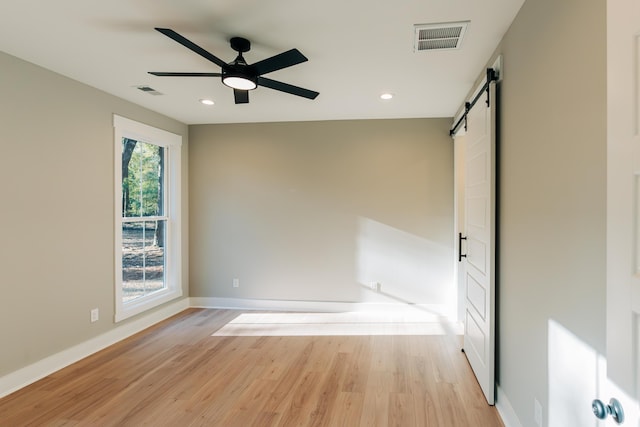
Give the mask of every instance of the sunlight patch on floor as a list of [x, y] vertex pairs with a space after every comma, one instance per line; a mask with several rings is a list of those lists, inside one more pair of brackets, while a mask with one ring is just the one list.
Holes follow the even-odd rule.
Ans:
[[241, 315], [218, 330], [211, 336], [355, 336], [378, 335], [462, 335], [462, 324], [454, 322], [435, 321], [433, 315], [418, 313], [376, 313], [348, 312], [346, 313], [247, 313]]

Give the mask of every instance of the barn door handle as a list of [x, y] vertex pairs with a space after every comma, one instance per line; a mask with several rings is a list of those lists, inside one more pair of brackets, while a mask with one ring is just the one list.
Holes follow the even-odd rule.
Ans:
[[458, 251], [459, 257], [458, 262], [461, 262], [463, 257], [467, 258], [467, 254], [462, 254], [462, 240], [467, 240], [467, 237], [463, 237], [462, 234], [463, 233], [459, 233], [458, 247]]

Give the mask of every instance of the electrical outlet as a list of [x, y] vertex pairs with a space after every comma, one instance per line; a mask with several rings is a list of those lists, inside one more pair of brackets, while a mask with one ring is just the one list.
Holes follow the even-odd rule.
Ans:
[[538, 427], [542, 427], [542, 407], [540, 403], [537, 398], [534, 398], [534, 420], [536, 424]]
[[93, 323], [99, 320], [99, 309], [97, 308], [90, 310], [90, 319], [91, 323]]
[[369, 285], [370, 289], [376, 292], [380, 292], [381, 288], [381, 283], [377, 282], [369, 282]]
[[238, 278], [234, 278], [232, 283], [234, 288], [238, 288], [239, 286], [239, 280]]

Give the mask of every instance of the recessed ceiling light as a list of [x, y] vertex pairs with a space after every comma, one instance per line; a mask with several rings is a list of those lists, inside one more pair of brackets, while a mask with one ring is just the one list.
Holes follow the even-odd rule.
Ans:
[[200, 102], [205, 105], [212, 106], [210, 105], [214, 105], [214, 101], [209, 99], [200, 99]]
[[380, 98], [383, 100], [388, 100], [392, 99], [394, 95], [390, 93], [384, 93], [380, 95]]

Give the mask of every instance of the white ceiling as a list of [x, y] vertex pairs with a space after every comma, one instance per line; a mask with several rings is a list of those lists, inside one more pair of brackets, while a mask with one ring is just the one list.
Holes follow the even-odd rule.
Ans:
[[[119, 0], [99, 1], [77, 0], [1, 0], [0, 5], [0, 50], [188, 124], [387, 118], [452, 117], [525, 0], [405, 0], [391, 1], [369, 0]], [[260, 87], [250, 93], [250, 104], [234, 105], [232, 91], [215, 78], [158, 77], [149, 75], [148, 71], [220, 72], [217, 66], [156, 31], [154, 27], [170, 28], [227, 62], [236, 58], [227, 41], [233, 36], [247, 37], [252, 43], [252, 50], [244, 55], [249, 64], [297, 47], [310, 61], [271, 73], [267, 77], [320, 92], [318, 98], [311, 100]], [[413, 53], [413, 24], [470, 21], [461, 49]], [[164, 94], [160, 96], [149, 95], [135, 88], [145, 84]], [[392, 101], [381, 101], [378, 96], [385, 91], [396, 95]], [[208, 107], [198, 103], [201, 98], [212, 98], [216, 105]]]

